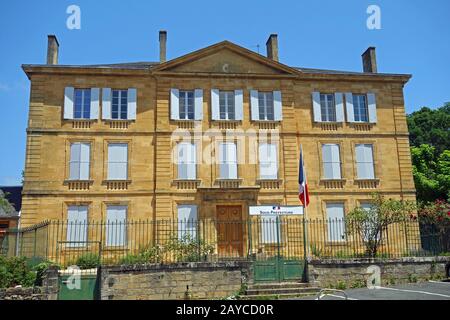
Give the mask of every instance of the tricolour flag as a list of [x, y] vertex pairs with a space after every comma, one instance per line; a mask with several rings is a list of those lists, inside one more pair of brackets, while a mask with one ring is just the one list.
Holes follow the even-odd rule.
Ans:
[[299, 181], [298, 179], [299, 185], [299, 198], [302, 203], [304, 207], [307, 207], [309, 203], [309, 196], [307, 183], [306, 172], [304, 166], [303, 160], [303, 156], [302, 147], [300, 152], [299, 173]]

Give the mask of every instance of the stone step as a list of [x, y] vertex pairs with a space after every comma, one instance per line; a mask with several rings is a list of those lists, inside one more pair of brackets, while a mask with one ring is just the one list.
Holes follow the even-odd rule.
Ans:
[[310, 296], [314, 296], [318, 294], [319, 290], [317, 292], [297, 293], [293, 293], [270, 295], [249, 295], [239, 296], [240, 301], [241, 300], [270, 300], [285, 299], [301, 297]]
[[292, 282], [286, 282], [282, 283], [264, 283], [250, 284], [247, 289], [263, 289], [282, 288], [306, 288], [311, 286], [311, 284], [310, 283]]
[[299, 295], [308, 294], [312, 294], [320, 292], [320, 288], [314, 287], [300, 287], [298, 288], [280, 288], [254, 289], [250, 289], [246, 290], [246, 296], [270, 296], [284, 294], [301, 294]]

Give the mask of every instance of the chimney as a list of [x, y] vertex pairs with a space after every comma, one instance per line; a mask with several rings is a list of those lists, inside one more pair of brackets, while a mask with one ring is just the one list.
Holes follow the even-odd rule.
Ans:
[[377, 73], [377, 65], [376, 58], [375, 47], [370, 47], [362, 54], [363, 70], [364, 72], [371, 73]]
[[278, 62], [279, 61], [278, 54], [278, 43], [277, 34], [271, 34], [268, 39], [266, 43], [267, 52], [267, 56], [268, 58]]
[[166, 62], [166, 51], [167, 35], [167, 31], [162, 30], [160, 31], [159, 32], [160, 50], [160, 63], [162, 63]]
[[50, 65], [56, 65], [58, 64], [58, 60], [59, 44], [57, 39], [55, 35], [48, 35], [48, 40], [47, 59], [47, 64]]

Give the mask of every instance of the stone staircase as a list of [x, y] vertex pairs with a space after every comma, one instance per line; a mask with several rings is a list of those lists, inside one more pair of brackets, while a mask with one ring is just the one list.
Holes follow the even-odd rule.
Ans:
[[250, 284], [244, 295], [239, 296], [239, 299], [245, 300], [276, 299], [283, 299], [299, 297], [315, 295], [319, 294], [320, 288], [316, 287], [308, 283], [290, 282], [286, 282], [284, 283], [268, 283]]

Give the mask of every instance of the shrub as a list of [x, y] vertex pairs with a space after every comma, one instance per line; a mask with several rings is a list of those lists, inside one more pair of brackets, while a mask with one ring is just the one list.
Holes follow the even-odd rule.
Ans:
[[27, 263], [27, 259], [24, 257], [15, 257], [7, 258], [0, 255], [0, 288], [4, 288], [13, 287], [20, 285], [24, 287], [30, 287], [34, 286], [36, 278], [36, 273], [31, 270]]
[[92, 253], [86, 253], [78, 257], [75, 263], [80, 269], [86, 269], [97, 268], [100, 264], [100, 257], [98, 254]]
[[203, 239], [197, 239], [193, 238], [190, 234], [185, 234], [182, 238], [175, 237], [170, 240], [166, 246], [166, 250], [173, 253], [177, 261], [182, 262], [193, 262], [206, 260], [207, 256], [214, 252], [214, 246], [206, 243]]

